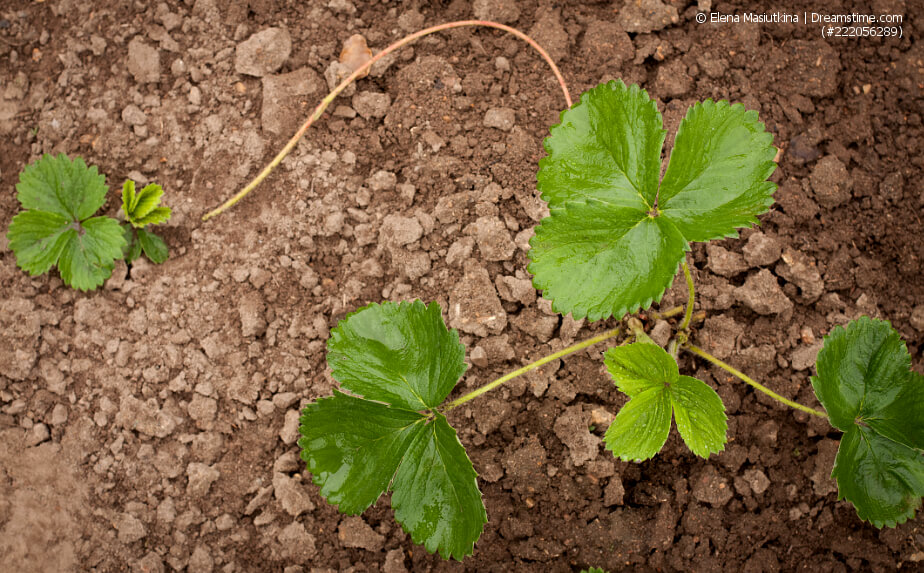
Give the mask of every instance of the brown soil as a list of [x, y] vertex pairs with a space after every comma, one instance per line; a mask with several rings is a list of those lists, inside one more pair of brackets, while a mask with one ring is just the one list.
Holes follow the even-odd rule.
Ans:
[[[448, 564], [409, 542], [383, 500], [359, 518], [345, 518], [323, 501], [295, 456], [298, 406], [332, 391], [323, 348], [328, 329], [348, 312], [370, 301], [414, 298], [470, 302], [452, 319], [479, 360], [459, 386], [471, 387], [614, 323], [580, 324], [551, 314], [524, 280], [529, 231], [544, 212], [534, 190], [542, 139], [564, 104], [551, 73], [525, 45], [497, 31], [464, 29], [427, 38], [357, 85], [357, 96], [341, 98], [274, 176], [229, 214], [204, 224], [198, 219], [258, 171], [327, 89], [324, 75], [348, 36], [361, 32], [374, 50], [421, 26], [474, 16], [469, 3], [319, 1], [11, 2], [0, 5], [0, 230], [18, 209], [13, 186], [22, 167], [46, 151], [82, 155], [117, 188], [126, 177], [162, 183], [175, 217], [163, 228], [172, 256], [164, 265], [120, 266], [102, 290], [85, 294], [65, 289], [56, 274], [31, 278], [18, 269], [4, 238], [0, 246], [0, 571], [427, 571], [568, 571], [594, 564], [611, 570], [882, 571], [913, 567], [924, 558], [921, 519], [882, 532], [859, 521], [828, 476], [839, 436], [827, 426], [780, 407], [728, 377], [686, 357], [682, 368], [717, 386], [730, 412], [728, 451], [707, 461], [693, 457], [674, 434], [658, 458], [642, 464], [617, 463], [598, 443], [607, 419], [624, 401], [601, 370], [600, 348], [566, 359], [453, 413], [452, 419], [480, 474], [489, 521], [472, 557]], [[888, 318], [904, 337], [920, 371], [924, 332], [923, 232], [924, 172], [922, 1], [861, 2], [764, 4], [754, 11], [902, 13], [904, 39], [821, 39], [815, 24], [696, 24], [696, 2], [670, 2], [677, 20], [644, 17], [638, 29], [628, 9], [605, 3], [517, 1], [517, 10], [491, 0], [476, 7], [533, 34], [558, 61], [574, 95], [612, 77], [640, 83], [658, 100], [670, 134], [692, 101], [724, 97], [758, 110], [781, 150], [777, 202], [758, 230], [692, 254], [708, 318], [696, 340], [788, 397], [817, 406], [809, 386], [813, 350], [831, 328], [863, 313]], [[235, 49], [269, 26], [288, 29], [293, 47], [278, 72], [298, 75], [262, 80], [235, 72]], [[498, 318], [489, 324], [468, 320], [481, 309]], [[683, 287], [674, 287], [661, 306], [683, 300]], [[732, 14], [736, 5], [714, 2], [713, 10]], [[106, 211], [118, 210], [114, 188]]]

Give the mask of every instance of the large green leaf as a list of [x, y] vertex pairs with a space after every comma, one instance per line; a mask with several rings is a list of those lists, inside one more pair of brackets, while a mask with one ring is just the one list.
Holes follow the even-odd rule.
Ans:
[[146, 256], [153, 262], [157, 264], [163, 263], [168, 257], [168, 248], [162, 238], [155, 234], [140, 228], [136, 229], [138, 241]]
[[413, 411], [425, 410], [438, 406], [449, 393], [465, 371], [464, 348], [459, 340], [457, 331], [447, 329], [441, 317], [441, 310], [438, 304], [425, 305], [420, 301], [397, 303], [372, 304], [351, 314], [332, 330], [328, 343], [328, 360], [335, 378], [342, 387], [369, 400], [375, 400]]
[[108, 190], [104, 176], [99, 174], [96, 166], [88, 167], [82, 158], [78, 157], [71, 161], [64, 153], [55, 157], [47, 154], [39, 160], [27, 166], [20, 175], [16, 188], [18, 193], [17, 197], [24, 209], [54, 213], [72, 221], [81, 221], [93, 215], [103, 204]]
[[464, 352], [456, 331], [445, 328], [439, 304], [416, 302], [372, 304], [348, 316], [334, 329], [328, 343], [328, 362], [340, 386], [363, 397], [339, 393], [306, 406], [301, 417], [301, 454], [323, 496], [345, 513], [359, 513], [371, 505], [383, 493], [391, 489], [395, 516], [415, 542], [448, 558], [460, 559], [471, 553], [487, 519], [473, 466], [455, 432], [437, 409], [465, 371]]
[[681, 437], [694, 454], [703, 457], [722, 451], [726, 442], [727, 420], [722, 402], [716, 392], [703, 382], [692, 377], [680, 375], [676, 361], [659, 346], [644, 342], [608, 349], [604, 356], [605, 365], [621, 391], [629, 395], [630, 400], [619, 412], [604, 436], [606, 447], [618, 457], [627, 461], [639, 461], [651, 458], [662, 448], [669, 434], [672, 414]]
[[80, 230], [70, 229], [63, 234], [69, 239], [61, 254], [57, 264], [63, 280], [66, 284], [81, 290], [95, 289], [111, 276], [114, 266], [114, 261], [122, 256], [124, 237], [121, 227], [116, 220], [108, 217], [94, 217], [82, 222]]
[[660, 156], [664, 135], [660, 113], [645, 91], [617, 80], [588, 90], [576, 105], [562, 113], [560, 124], [552, 127], [544, 145], [549, 154], [539, 162], [538, 187], [552, 212], [537, 227], [531, 243], [529, 270], [534, 274], [534, 284], [559, 312], [595, 319], [622, 315], [659, 300], [671, 282], [690, 242], [735, 234], [735, 229], [756, 222], [756, 216], [769, 209], [775, 185], [765, 180], [774, 170], [772, 138], [753, 112], [746, 112], [742, 106], [708, 100], [693, 107], [681, 124], [664, 181], [659, 185]]
[[819, 400], [827, 411], [832, 425], [844, 432], [832, 475], [837, 480], [840, 499], [845, 498], [855, 506], [860, 517], [868, 520], [878, 527], [893, 526], [910, 518], [920, 506], [924, 488], [924, 378], [910, 369], [910, 357], [904, 342], [888, 322], [862, 317], [844, 328], [837, 327], [826, 337], [816, 363], [817, 375], [812, 378], [812, 385]]
[[691, 107], [679, 127], [670, 159], [659, 193], [659, 206], [663, 214], [677, 226], [688, 241], [701, 241], [737, 235], [736, 228], [758, 223], [757, 215], [766, 212], [772, 204], [776, 184], [765, 180], [774, 172], [776, 150], [772, 144], [772, 136], [765, 131], [756, 111], [746, 111], [742, 104], [731, 105], [726, 101], [707, 100]]

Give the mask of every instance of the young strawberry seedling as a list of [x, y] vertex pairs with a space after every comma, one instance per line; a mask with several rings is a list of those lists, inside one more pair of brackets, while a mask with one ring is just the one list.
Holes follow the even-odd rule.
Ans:
[[[128, 181], [123, 191], [123, 207], [131, 224], [124, 230], [117, 220], [106, 216], [94, 216], [104, 203], [108, 190], [104, 176], [98, 173], [97, 166], [88, 167], [82, 158], [70, 159], [62, 153], [55, 157], [47, 154], [24, 169], [16, 186], [18, 200], [24, 210], [13, 218], [7, 233], [10, 247], [16, 255], [18, 266], [33, 276], [42, 274], [57, 266], [65, 284], [81, 291], [94, 290], [111, 276], [116, 261], [135, 252], [133, 245], [137, 243], [153, 261], [160, 262], [166, 259], [167, 250], [162, 240], [143, 230], [144, 225], [166, 221], [170, 214], [169, 208], [157, 207], [162, 193], [159, 186], [150, 185], [135, 196], [133, 182]], [[138, 257], [137, 252], [128, 262]]]
[[[825, 418], [845, 433], [833, 468], [840, 496], [854, 504], [860, 517], [879, 527], [905, 522], [919, 508], [924, 490], [924, 378], [910, 370], [910, 358], [897, 333], [885, 322], [863, 318], [826, 336], [813, 387], [828, 415], [778, 395], [690, 342], [696, 291], [685, 257], [691, 242], [738, 236], [736, 229], [753, 224], [772, 203], [775, 147], [755, 114], [738, 105], [708, 100], [691, 107], [679, 128], [664, 177], [659, 182], [661, 149], [665, 134], [657, 108], [644, 90], [614, 81], [592, 89], [563, 114], [544, 144], [549, 155], [540, 162], [539, 188], [551, 211], [536, 229], [529, 255], [535, 285], [559, 312], [596, 320], [630, 313], [658, 302], [680, 268], [690, 293], [685, 308], [667, 311], [660, 316], [683, 314], [666, 351], [652, 342], [637, 319], [628, 319], [632, 338], [604, 353], [605, 367], [628, 400], [605, 433], [605, 446], [621, 459], [642, 462], [662, 449], [674, 420], [681, 437], [693, 453], [704, 458], [725, 448], [727, 427], [725, 409], [717, 393], [703, 381], [680, 374], [676, 358], [680, 350], [700, 356], [788, 406]], [[534, 368], [620, 334], [617, 328], [547, 356], [448, 403], [444, 401], [466, 369], [458, 333], [445, 327], [438, 304], [418, 302], [372, 304], [347, 316], [330, 334], [328, 362], [342, 391], [305, 407], [300, 421], [302, 456], [323, 496], [345, 513], [360, 513], [389, 490], [396, 519], [415, 541], [445, 558], [460, 559], [471, 553], [487, 519], [473, 466], [445, 416], [446, 412]]]

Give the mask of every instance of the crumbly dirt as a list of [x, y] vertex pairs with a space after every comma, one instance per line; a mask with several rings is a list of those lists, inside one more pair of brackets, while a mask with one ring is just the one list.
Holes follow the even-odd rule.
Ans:
[[[729, 445], [722, 455], [698, 460], [673, 433], [661, 455], [640, 465], [617, 462], [599, 444], [606, 425], [624, 401], [601, 370], [601, 347], [558, 361], [452, 413], [451, 418], [479, 473], [489, 520], [472, 558], [447, 564], [410, 542], [383, 499], [360, 517], [343, 517], [321, 498], [296, 455], [298, 408], [335, 386], [324, 363], [327, 332], [346, 313], [373, 300], [437, 300], [462, 333], [474, 363], [457, 393], [614, 324], [577, 322], [554, 315], [528, 283], [526, 242], [545, 209], [534, 189], [543, 138], [564, 104], [552, 74], [524, 44], [497, 31], [462, 29], [426, 38], [377, 69], [337, 102], [275, 174], [228, 214], [203, 224], [199, 218], [258, 172], [326, 91], [344, 40], [359, 32], [374, 51], [425, 25], [477, 16], [498, 18], [533, 34], [557, 60], [574, 94], [614, 77], [640, 83], [657, 99], [670, 135], [691, 103], [708, 97], [738, 101], [759, 112], [780, 149], [777, 202], [758, 228], [712, 247], [694, 246], [692, 256], [706, 319], [696, 339], [785, 396], [816, 406], [808, 381], [819, 340], [834, 326], [864, 313], [887, 318], [902, 333], [920, 371], [924, 323], [924, 186], [922, 1], [839, 2], [831, 13], [904, 13], [904, 39], [821, 39], [815, 25], [696, 24], [697, 2], [473, 2], [246, 1], [0, 2], [0, 231], [18, 209], [13, 188], [21, 168], [44, 153], [81, 155], [108, 175], [110, 216], [118, 210], [116, 189], [125, 178], [162, 183], [175, 216], [162, 229], [172, 255], [164, 265], [120, 265], [103, 289], [88, 294], [68, 290], [55, 273], [33, 279], [18, 269], [3, 237], [0, 245], [0, 571], [46, 571], [568, 571], [595, 564], [613, 571], [834, 571], [915, 569], [924, 558], [921, 519], [882, 532], [859, 521], [828, 477], [839, 434], [820, 422], [780, 407], [719, 371], [686, 357], [681, 366], [716, 387], [729, 409]], [[821, 10], [821, 4], [795, 1], [750, 7], [757, 12]], [[734, 3], [699, 1], [725, 14], [740, 10]], [[685, 298], [679, 284], [662, 301], [664, 309]], [[667, 325], [648, 324], [661, 337]]]

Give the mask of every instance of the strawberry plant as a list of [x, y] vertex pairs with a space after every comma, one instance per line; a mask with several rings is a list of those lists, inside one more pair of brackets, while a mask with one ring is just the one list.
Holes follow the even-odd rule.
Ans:
[[[696, 288], [684, 256], [693, 242], [737, 236], [737, 229], [753, 224], [772, 203], [775, 147], [756, 113], [724, 101], [695, 103], [680, 124], [663, 179], [660, 160], [665, 134], [657, 107], [644, 90], [619, 81], [594, 87], [565, 112], [544, 143], [548, 154], [539, 164], [538, 187], [551, 212], [537, 227], [529, 255], [535, 285], [559, 312], [595, 320], [626, 315], [660, 300], [680, 269], [689, 288], [686, 306], [650, 314], [664, 318], [682, 315], [666, 350], [653, 343], [636, 317], [627, 321], [629, 337], [604, 353], [604, 364], [619, 390], [630, 398], [605, 433], [604, 444], [618, 458], [637, 462], [653, 457], [663, 446], [673, 423], [692, 453], [703, 458], [725, 449], [727, 425], [724, 405], [716, 392], [704, 382], [680, 373], [677, 357], [681, 349], [708, 361], [784, 404], [827, 420], [844, 434], [833, 470], [840, 496], [855, 505], [859, 516], [879, 527], [905, 522], [920, 506], [924, 488], [924, 379], [910, 370], [910, 356], [889, 323], [862, 318], [826, 336], [812, 385], [827, 414], [781, 396], [691, 343]], [[471, 553], [487, 518], [472, 466], [445, 413], [541, 365], [621, 334], [619, 327], [547, 356], [449, 402], [444, 402], [465, 370], [464, 351], [456, 332], [445, 327], [438, 304], [417, 302], [371, 304], [347, 316], [330, 334], [328, 364], [342, 390], [306, 406], [301, 416], [301, 454], [323, 496], [345, 513], [359, 514], [389, 490], [396, 519], [416, 542], [446, 558], [460, 559]]]
[[128, 180], [123, 184], [122, 197], [122, 212], [126, 221], [121, 224], [126, 241], [124, 256], [127, 263], [131, 263], [139, 257], [142, 251], [152, 262], [160, 264], [168, 258], [168, 249], [164, 241], [154, 233], [146, 229], [149, 225], [155, 225], [165, 222], [170, 218], [171, 212], [170, 208], [159, 205], [163, 192], [161, 186], [153, 183], [146, 186], [139, 192], [135, 192], [135, 181]]
[[95, 289], [111, 276], [116, 261], [133, 252], [133, 240], [157, 263], [167, 257], [166, 247], [161, 239], [143, 230], [144, 225], [165, 221], [170, 213], [169, 209], [157, 206], [162, 192], [158, 186], [150, 185], [135, 196], [133, 182], [129, 181], [123, 191], [123, 202], [127, 197], [132, 205], [126, 212], [137, 235], [127, 232], [115, 218], [95, 215], [105, 202], [108, 187], [95, 166], [88, 167], [82, 158], [69, 159], [65, 154], [53, 156], [47, 154], [23, 170], [16, 186], [18, 199], [23, 210], [13, 218], [7, 233], [10, 248], [15, 254], [18, 266], [33, 276], [43, 274], [56, 265], [66, 285], [84, 291]]

